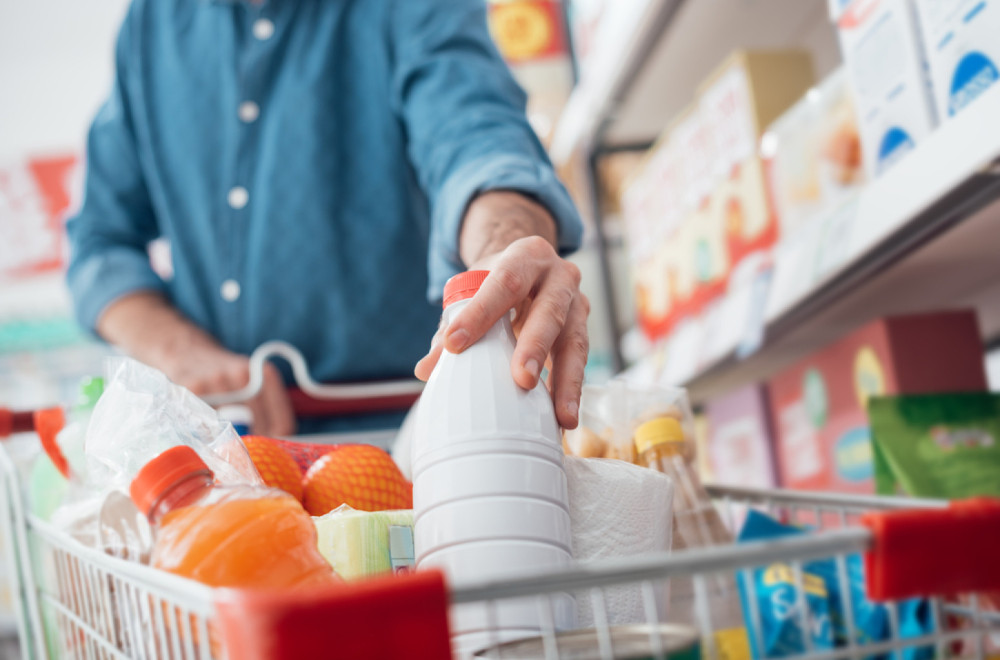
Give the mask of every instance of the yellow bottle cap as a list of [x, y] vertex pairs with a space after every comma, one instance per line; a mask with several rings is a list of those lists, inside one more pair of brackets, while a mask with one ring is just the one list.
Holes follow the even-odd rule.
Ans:
[[652, 447], [668, 443], [682, 443], [686, 440], [679, 421], [671, 417], [660, 417], [644, 423], [637, 428], [635, 434], [635, 443], [637, 451], [641, 454]]

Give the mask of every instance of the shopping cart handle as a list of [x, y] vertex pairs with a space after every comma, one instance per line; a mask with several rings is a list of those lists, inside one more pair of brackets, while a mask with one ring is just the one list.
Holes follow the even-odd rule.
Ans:
[[35, 411], [13, 411], [0, 407], [0, 438], [4, 438], [15, 433], [36, 432], [39, 437], [43, 449], [64, 478], [69, 479], [70, 475], [70, 467], [68, 462], [57, 442], [56, 437], [66, 424], [65, 412], [59, 406]]
[[986, 591], [1000, 589], [1000, 562], [997, 558], [997, 550], [1000, 546], [1000, 499], [976, 498], [952, 502], [948, 508], [871, 513], [862, 517], [861, 522], [874, 533], [873, 547], [865, 556], [868, 596], [875, 601], [895, 600], [912, 597]]
[[34, 429], [34, 411], [14, 411], [4, 408], [0, 408], [0, 438], [4, 438], [16, 433], [32, 432]]
[[255, 397], [260, 391], [263, 384], [265, 362], [274, 357], [281, 357], [290, 364], [295, 382], [302, 391], [314, 399], [338, 400], [361, 399], [383, 399], [419, 395], [423, 388], [423, 383], [415, 379], [352, 384], [320, 384], [311, 377], [304, 356], [294, 347], [286, 342], [274, 340], [262, 344], [251, 354], [249, 367], [250, 379], [248, 385], [237, 391], [207, 396], [203, 399], [214, 407], [243, 403]]
[[443, 575], [435, 570], [321, 587], [314, 591], [302, 590], [267, 592], [228, 589], [218, 591], [216, 607], [228, 657], [244, 660], [298, 660], [304, 658], [365, 658], [371, 660], [395, 660], [402, 658], [421, 660], [447, 660], [451, 658], [447, 613], [448, 599]]

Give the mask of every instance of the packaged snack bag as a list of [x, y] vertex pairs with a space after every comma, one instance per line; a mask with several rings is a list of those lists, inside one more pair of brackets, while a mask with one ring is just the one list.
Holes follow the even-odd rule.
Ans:
[[958, 499], [976, 496], [1000, 496], [1000, 396], [987, 393], [917, 395], [873, 398], [868, 405], [871, 423], [876, 485], [879, 494], [890, 495], [902, 493], [919, 497]]

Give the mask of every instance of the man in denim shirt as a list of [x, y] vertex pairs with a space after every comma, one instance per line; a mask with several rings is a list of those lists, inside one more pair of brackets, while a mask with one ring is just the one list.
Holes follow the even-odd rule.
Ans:
[[[347, 382], [404, 377], [423, 354], [438, 324], [442, 287], [449, 276], [473, 266], [493, 272], [462, 316], [436, 334], [430, 351], [417, 365], [416, 374], [426, 380], [442, 349], [460, 352], [512, 307], [523, 325], [511, 370], [521, 387], [533, 387], [548, 357], [552, 357], [551, 384], [559, 422], [575, 427], [587, 347], [587, 301], [579, 290], [579, 271], [560, 257], [579, 247], [583, 227], [524, 116], [525, 99], [488, 38], [483, 0], [133, 0], [116, 44], [115, 85], [89, 131], [84, 204], [68, 226], [72, 254], [68, 278], [82, 324], [200, 395], [240, 389], [248, 380], [248, 353], [267, 340], [282, 339], [300, 348], [317, 380]], [[269, 364], [262, 393], [251, 403], [256, 433], [289, 434], [297, 423], [280, 372]], [[146, 245], [159, 236], [170, 240], [174, 275], [166, 282], [150, 269]], [[355, 416], [326, 424], [325, 430], [370, 428], [399, 420], [384, 416]]]

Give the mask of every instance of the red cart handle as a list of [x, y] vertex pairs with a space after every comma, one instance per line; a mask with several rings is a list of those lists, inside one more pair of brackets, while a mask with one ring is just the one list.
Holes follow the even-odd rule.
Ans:
[[949, 507], [941, 509], [911, 510], [866, 514], [860, 521], [874, 533], [874, 545], [865, 558], [868, 596], [875, 601], [894, 600], [918, 596], [943, 595], [966, 592], [979, 592], [1000, 589], [1000, 562], [997, 557], [997, 550], [1000, 546], [1000, 499], [977, 498], [952, 502]]
[[447, 614], [448, 599], [443, 575], [435, 570], [405, 575], [393, 576], [323, 587], [313, 591], [273, 592], [253, 592], [233, 589], [219, 590], [216, 602], [216, 610], [229, 657], [244, 660], [297, 660], [305, 658], [364, 658], [372, 660], [396, 660], [403, 657], [419, 660], [447, 660], [451, 658]]
[[70, 467], [56, 440], [56, 436], [64, 428], [66, 420], [62, 408], [55, 407], [36, 411], [13, 411], [0, 407], [0, 438], [4, 438], [15, 433], [36, 432], [40, 438], [43, 449], [64, 478], [69, 479], [70, 473]]

